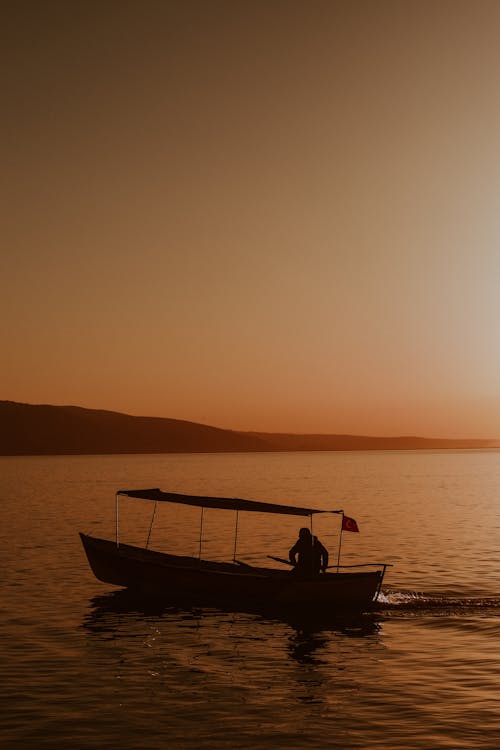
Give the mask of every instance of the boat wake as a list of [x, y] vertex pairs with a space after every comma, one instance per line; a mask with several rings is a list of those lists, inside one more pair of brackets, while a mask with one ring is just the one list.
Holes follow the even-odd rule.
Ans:
[[452, 611], [460, 613], [498, 610], [500, 615], [500, 597], [473, 597], [441, 596], [432, 595], [419, 592], [389, 591], [381, 591], [373, 611], [382, 612], [420, 612], [428, 610], [434, 612], [440, 611], [444, 614], [448, 614]]

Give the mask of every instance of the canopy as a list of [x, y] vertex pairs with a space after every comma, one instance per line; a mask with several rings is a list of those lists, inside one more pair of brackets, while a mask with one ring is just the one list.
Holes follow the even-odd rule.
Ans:
[[317, 513], [341, 513], [341, 510], [321, 510], [309, 508], [291, 506], [234, 498], [224, 498], [187, 495], [165, 492], [157, 488], [140, 490], [120, 490], [116, 494], [136, 498], [157, 501], [165, 501], [206, 508], [223, 509], [238, 511], [251, 511], [302, 516], [310, 516]]

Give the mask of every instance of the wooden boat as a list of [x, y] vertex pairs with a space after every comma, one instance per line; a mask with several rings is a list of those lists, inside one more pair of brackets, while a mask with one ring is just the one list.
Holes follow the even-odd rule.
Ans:
[[[253, 566], [236, 561], [236, 549], [238, 514], [243, 511], [292, 515], [308, 517], [312, 528], [313, 515], [320, 513], [338, 513], [344, 515], [342, 510], [328, 511], [239, 499], [192, 496], [163, 492], [157, 488], [142, 490], [122, 490], [116, 493], [116, 537], [114, 541], [102, 539], [79, 533], [92, 571], [99, 580], [145, 594], [171, 599], [178, 596], [193, 604], [202, 603], [234, 607], [268, 608], [286, 610], [312, 610], [324, 613], [351, 611], [361, 612], [370, 608], [377, 599], [387, 567], [386, 563], [345, 566], [340, 566], [340, 542], [337, 563], [327, 572], [305, 578], [291, 574], [290, 570]], [[199, 558], [169, 554], [148, 549], [149, 539], [158, 501], [185, 504], [201, 508], [200, 539], [200, 554]], [[230, 509], [236, 512], [234, 558], [232, 562], [209, 561], [200, 558], [204, 508]], [[154, 508], [146, 546], [140, 547], [124, 544], [119, 539], [119, 496], [153, 500]], [[280, 558], [271, 558], [283, 563], [289, 562]], [[342, 523], [341, 531], [350, 528]]]

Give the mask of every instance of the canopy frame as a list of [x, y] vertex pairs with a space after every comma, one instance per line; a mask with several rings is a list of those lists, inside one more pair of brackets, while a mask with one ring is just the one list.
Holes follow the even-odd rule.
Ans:
[[[116, 545], [119, 549], [119, 496], [148, 500], [154, 502], [154, 506], [146, 544], [147, 549], [150, 538], [158, 502], [168, 502], [187, 505], [201, 508], [198, 557], [201, 561], [204, 512], [206, 508], [236, 511], [235, 533], [233, 555], [233, 561], [236, 562], [236, 556], [239, 512], [241, 511], [269, 513], [309, 517], [311, 536], [313, 531], [313, 515], [321, 513], [340, 514], [344, 515], [344, 510], [331, 510], [299, 507], [237, 498], [228, 498], [188, 495], [162, 491], [158, 488], [137, 490], [120, 490], [116, 492]], [[337, 566], [340, 560], [340, 547], [339, 556]]]

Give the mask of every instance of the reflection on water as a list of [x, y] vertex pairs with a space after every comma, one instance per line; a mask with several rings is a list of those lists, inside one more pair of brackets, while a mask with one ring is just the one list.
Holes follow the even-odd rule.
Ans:
[[500, 615], [500, 597], [463, 598], [434, 596], [411, 592], [394, 592], [381, 593], [378, 601], [370, 612], [359, 614], [328, 615], [323, 617], [318, 613], [280, 613], [257, 607], [236, 610], [231, 608], [190, 606], [186, 601], [178, 598], [170, 601], [143, 597], [125, 589], [118, 589], [90, 599], [89, 609], [84, 618], [83, 626], [91, 631], [99, 632], [125, 623], [120, 615], [143, 617], [164, 617], [189, 619], [200, 623], [204, 617], [231, 616], [236, 620], [238, 614], [255, 615], [255, 621], [277, 622], [288, 625], [295, 631], [297, 638], [297, 655], [302, 651], [306, 654], [310, 648], [311, 652], [326, 642], [323, 638], [325, 633], [335, 632], [352, 637], [372, 636], [380, 631], [382, 622], [386, 619], [395, 615], [405, 616], [414, 612], [421, 614], [428, 612], [438, 616], [469, 615], [484, 611], [492, 615]]
[[[127, 628], [126, 614], [133, 622], [134, 618], [176, 621], [191, 621], [199, 626], [203, 623], [204, 618], [231, 617], [234, 624], [238, 621], [238, 613], [233, 610], [224, 608], [188, 607], [184, 604], [165, 603], [164, 599], [160, 600], [146, 599], [123, 589], [92, 598], [89, 603], [89, 610], [85, 615], [82, 626], [90, 632], [106, 637], [118, 637], [120, 629]], [[380, 631], [380, 621], [376, 614], [365, 614], [323, 618], [317, 614], [290, 615], [284, 614], [280, 615], [263, 611], [254, 610], [245, 612], [240, 619], [243, 623], [253, 622], [278, 623], [286, 625], [295, 632], [290, 639], [290, 655], [298, 661], [312, 663], [312, 654], [319, 648], [324, 648], [329, 640], [329, 633], [339, 633], [352, 637], [372, 636]]]
[[[352, 675], [346, 679], [346, 664], [367, 657], [384, 647], [380, 636], [381, 624], [376, 615], [361, 615], [325, 620], [308, 617], [271, 616], [265, 613], [234, 612], [218, 608], [190, 608], [142, 600], [126, 591], [118, 591], [92, 598], [82, 624], [83, 630], [99, 643], [113, 642], [116, 659], [114, 667], [122, 685], [129, 684], [147, 673], [156, 693], [175, 684], [175, 692], [170, 697], [174, 711], [183, 712], [192, 701], [206, 700], [208, 689], [213, 701], [218, 694], [226, 707], [235, 701], [241, 712], [243, 706], [253, 706], [253, 710], [272, 714], [274, 706], [280, 705], [280, 731], [295, 726], [294, 705], [321, 706], [323, 712], [330, 713], [332, 702], [346, 701], [353, 688]], [[277, 726], [275, 716], [268, 722]], [[359, 687], [364, 690], [360, 674]], [[94, 650], [91, 641], [88, 649]]]

